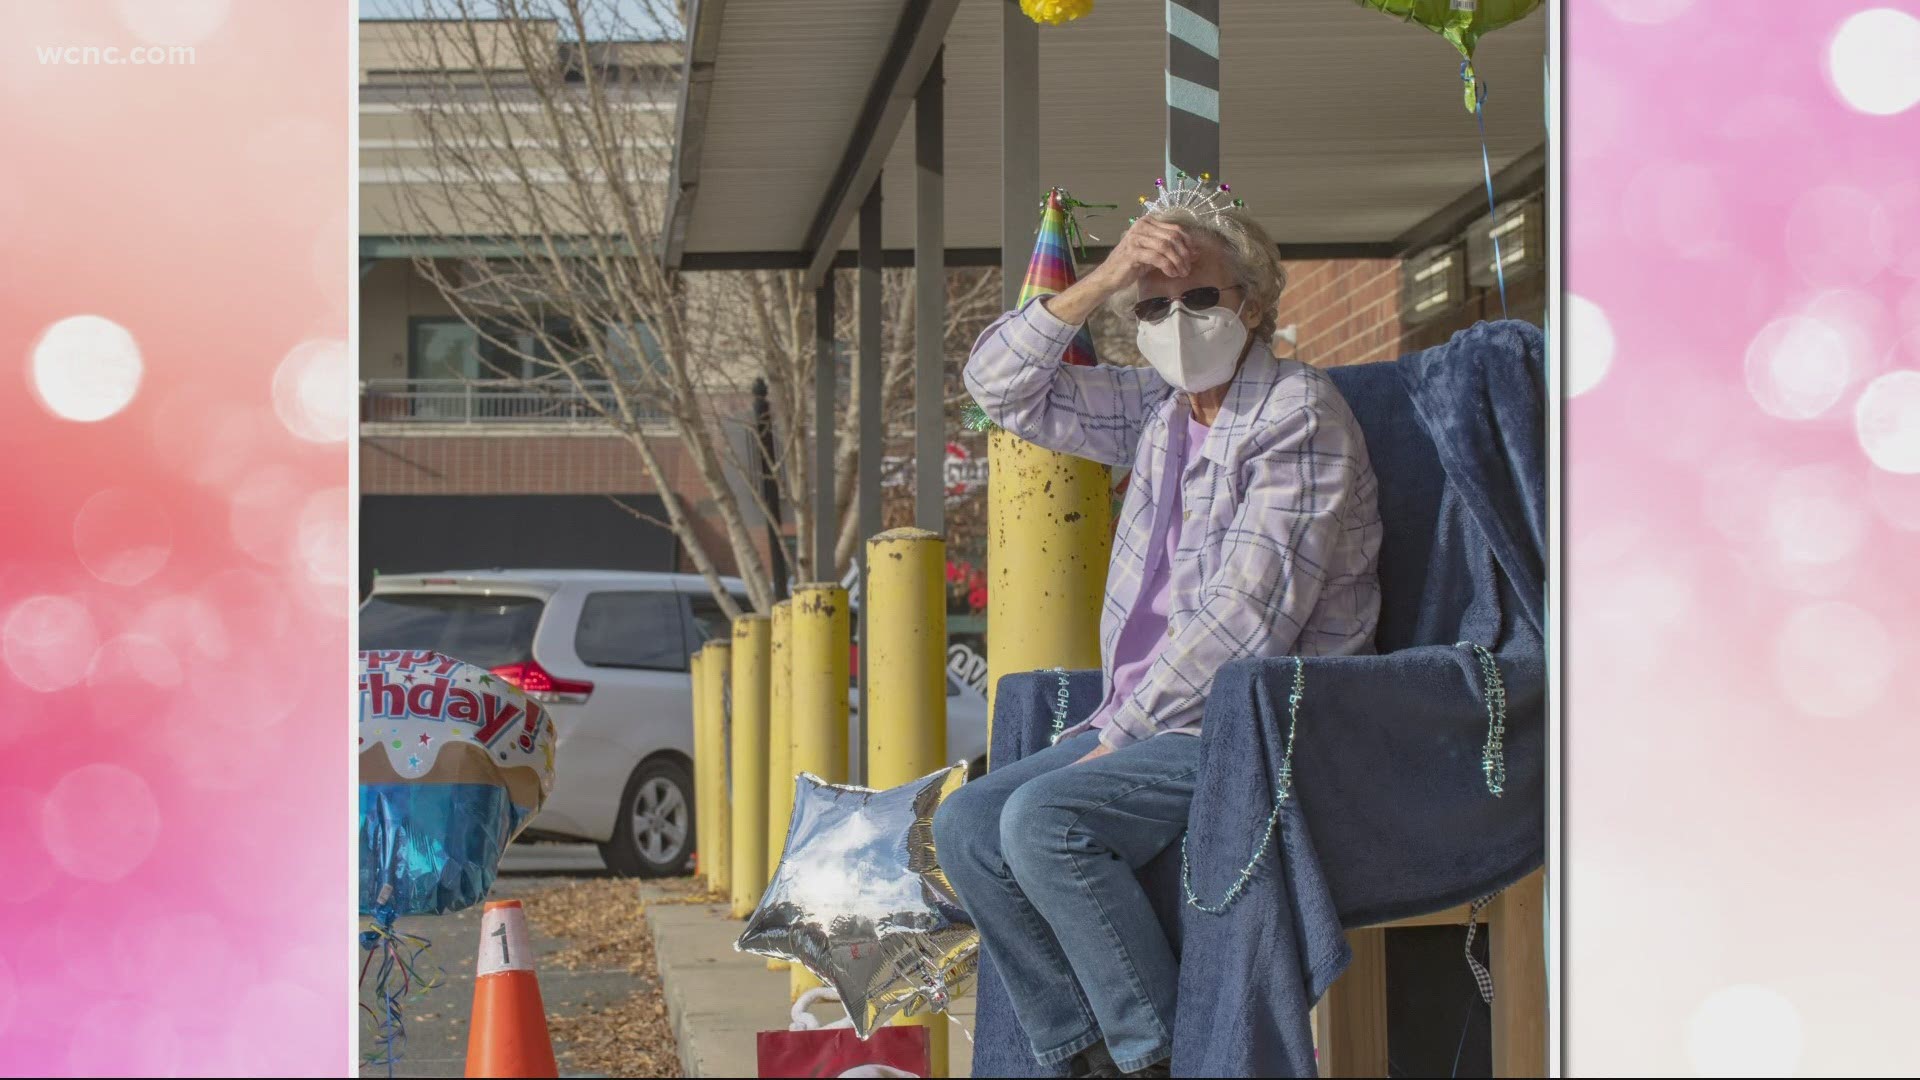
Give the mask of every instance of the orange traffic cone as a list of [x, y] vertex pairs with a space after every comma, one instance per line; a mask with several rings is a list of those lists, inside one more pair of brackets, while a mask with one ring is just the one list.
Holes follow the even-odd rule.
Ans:
[[507, 1077], [558, 1078], [558, 1069], [546, 1021], [521, 901], [489, 901], [484, 907], [466, 1066], [466, 1077], [503, 1078]]

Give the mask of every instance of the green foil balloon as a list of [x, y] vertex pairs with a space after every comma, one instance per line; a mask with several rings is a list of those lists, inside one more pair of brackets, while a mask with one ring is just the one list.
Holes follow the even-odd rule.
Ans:
[[1472, 63], [1474, 49], [1481, 36], [1520, 20], [1541, 6], [1542, 0], [1356, 0], [1361, 6], [1376, 9], [1406, 21], [1415, 22], [1440, 35], [1453, 44], [1467, 63], [1465, 106], [1470, 113], [1477, 106], [1477, 96]]

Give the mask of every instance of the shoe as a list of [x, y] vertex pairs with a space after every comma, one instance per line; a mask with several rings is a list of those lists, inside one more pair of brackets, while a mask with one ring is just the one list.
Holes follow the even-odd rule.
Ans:
[[1170, 1078], [1170, 1058], [1166, 1058], [1137, 1070], [1120, 1074], [1126, 1077], [1162, 1078]]
[[1069, 1060], [1069, 1076], [1076, 1078], [1084, 1077], [1093, 1078], [1116, 1078], [1123, 1075], [1113, 1061], [1104, 1042], [1098, 1042], [1076, 1054]]

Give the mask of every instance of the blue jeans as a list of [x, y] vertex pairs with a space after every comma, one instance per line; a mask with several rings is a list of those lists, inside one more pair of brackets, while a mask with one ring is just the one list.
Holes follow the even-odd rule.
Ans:
[[1055, 1065], [1103, 1039], [1117, 1066], [1131, 1072], [1170, 1057], [1178, 977], [1176, 957], [1134, 872], [1181, 837], [1202, 759], [1201, 739], [1172, 733], [1134, 743], [1087, 764], [1072, 764], [1098, 744], [1098, 733], [1089, 730], [971, 781], [949, 796], [935, 816], [933, 830], [941, 865], [978, 928], [1040, 1064]]

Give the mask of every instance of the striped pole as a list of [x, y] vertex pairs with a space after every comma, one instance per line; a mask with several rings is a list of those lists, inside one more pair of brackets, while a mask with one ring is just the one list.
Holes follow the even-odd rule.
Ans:
[[1166, 62], [1166, 135], [1167, 181], [1171, 186], [1176, 171], [1198, 178], [1203, 173], [1220, 175], [1220, 55], [1219, 0], [1166, 0], [1167, 57]]

